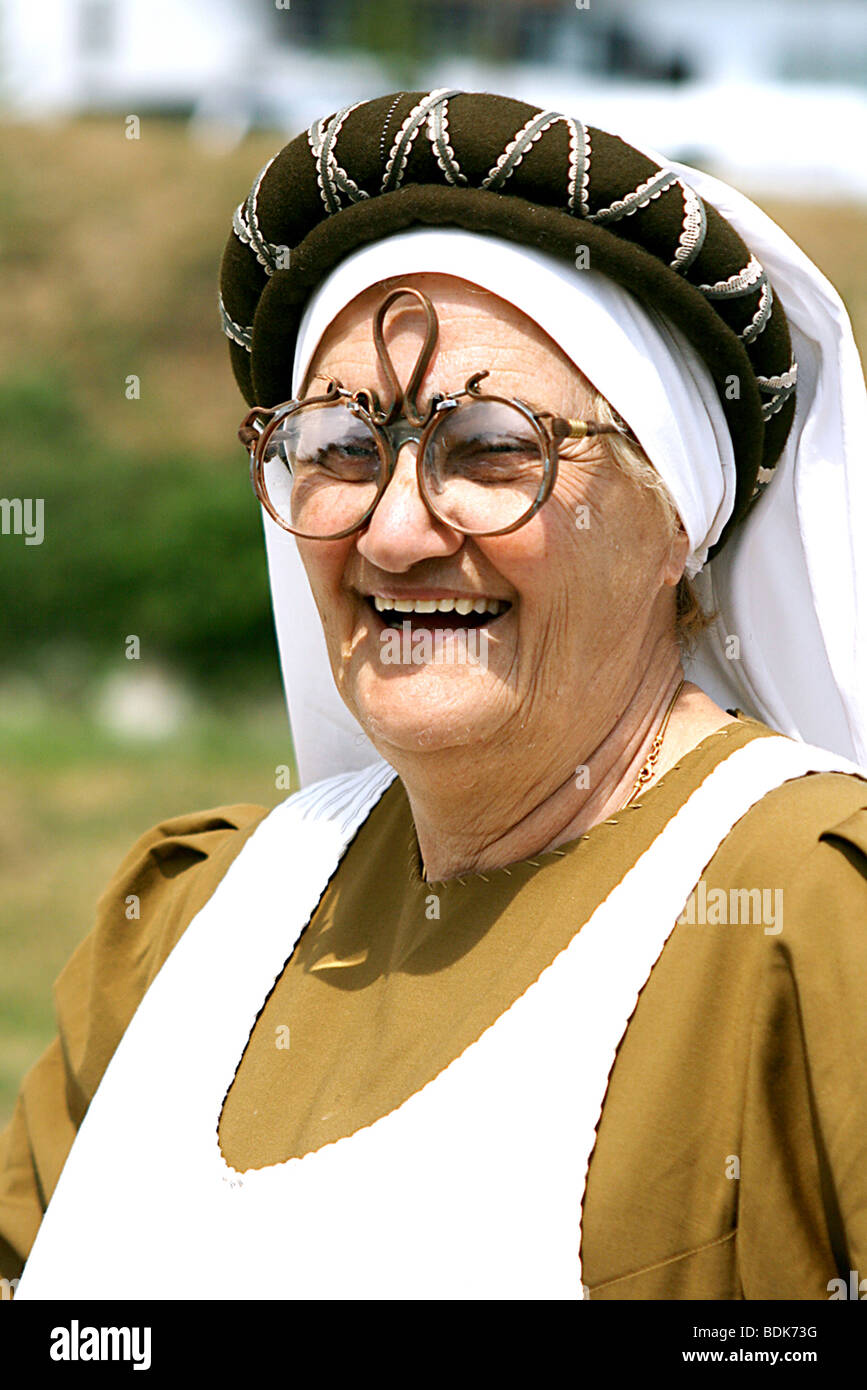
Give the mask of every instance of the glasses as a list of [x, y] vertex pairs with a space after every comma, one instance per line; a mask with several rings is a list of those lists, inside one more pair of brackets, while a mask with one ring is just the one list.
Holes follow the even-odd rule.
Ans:
[[[418, 491], [430, 514], [445, 526], [469, 536], [505, 535], [527, 523], [551, 495], [558, 472], [558, 451], [562, 441], [610, 433], [629, 434], [622, 426], [539, 413], [522, 401], [483, 393], [479, 384], [490, 374], [484, 370], [468, 378], [462, 392], [434, 395], [423, 417], [415, 399], [437, 340], [438, 321], [431, 301], [419, 290], [405, 287], [392, 291], [380, 305], [374, 320], [374, 341], [392, 393], [392, 405], [383, 407], [373, 390], [348, 391], [337, 381], [329, 380], [324, 394], [249, 412], [237, 433], [250, 452], [252, 486], [266, 510], [282, 528], [304, 539], [337, 540], [367, 526], [393, 475], [400, 449], [408, 442], [417, 443], [416, 471]], [[401, 389], [383, 339], [384, 315], [398, 297], [412, 294], [426, 311], [426, 339], [405, 390]]]

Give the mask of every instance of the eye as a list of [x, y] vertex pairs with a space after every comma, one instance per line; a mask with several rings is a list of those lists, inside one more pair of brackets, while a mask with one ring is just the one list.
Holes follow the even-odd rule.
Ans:
[[374, 446], [361, 442], [342, 442], [332, 444], [309, 455], [298, 454], [294, 461], [294, 471], [314, 470], [343, 482], [368, 482], [376, 478], [379, 470], [379, 456]]
[[450, 471], [457, 473], [471, 481], [493, 484], [514, 479], [526, 466], [536, 466], [539, 451], [529, 445], [527, 441], [513, 436], [480, 436], [455, 442], [448, 452], [448, 466]]

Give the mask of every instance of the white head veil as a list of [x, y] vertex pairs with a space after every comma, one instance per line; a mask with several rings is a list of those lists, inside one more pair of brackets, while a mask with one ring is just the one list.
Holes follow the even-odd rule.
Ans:
[[[686, 568], [704, 605], [720, 614], [684, 663], [685, 673], [724, 708], [738, 706], [787, 735], [830, 749], [867, 768], [867, 484], [861, 458], [867, 433], [867, 396], [848, 317], [834, 288], [790, 239], [747, 198], [699, 170], [666, 162], [729, 220], [764, 266], [788, 317], [798, 375], [796, 416], [770, 486], [715, 559], [705, 560], [733, 507], [735, 474], [731, 441], [715, 388], [701, 359], [677, 329], [605, 277], [516, 243], [455, 228], [414, 228], [361, 248], [339, 263], [312, 295], [299, 328], [293, 373], [292, 392], [297, 392], [322, 333], [338, 312], [368, 286], [390, 276], [433, 270], [467, 279], [513, 303], [536, 321], [630, 424], [675, 501], [692, 546]], [[322, 629], [294, 539], [263, 513], [275, 622], [301, 785], [376, 761], [376, 751], [342, 702], [333, 683]]]

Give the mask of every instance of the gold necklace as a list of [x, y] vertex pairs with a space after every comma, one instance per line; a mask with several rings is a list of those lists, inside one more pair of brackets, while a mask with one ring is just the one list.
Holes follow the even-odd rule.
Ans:
[[685, 676], [680, 682], [667, 708], [663, 721], [651, 747], [648, 757], [639, 773], [630, 796], [620, 809], [626, 809], [633, 801], [641, 789], [651, 780], [655, 766], [658, 760], [669, 719], [681, 690], [685, 683]]

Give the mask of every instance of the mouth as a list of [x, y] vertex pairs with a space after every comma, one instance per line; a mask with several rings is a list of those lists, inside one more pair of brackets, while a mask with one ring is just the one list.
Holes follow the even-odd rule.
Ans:
[[512, 606], [509, 601], [483, 595], [406, 599], [377, 594], [364, 595], [365, 603], [378, 621], [387, 627], [400, 628], [408, 622], [412, 629], [438, 630], [456, 630], [489, 627], [504, 618]]

